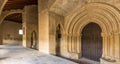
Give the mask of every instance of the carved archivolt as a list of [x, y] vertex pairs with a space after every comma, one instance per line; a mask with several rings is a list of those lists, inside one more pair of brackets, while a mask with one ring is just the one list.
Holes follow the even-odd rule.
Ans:
[[101, 27], [102, 31], [101, 36], [102, 34], [103, 40], [103, 55], [102, 57], [113, 59], [113, 58], [115, 59], [116, 58], [120, 58], [119, 51], [120, 53], [119, 46], [120, 48], [119, 43], [120, 45], [119, 41], [119, 37], [120, 25], [120, 11], [115, 7], [111, 5], [103, 3], [88, 3], [88, 4], [83, 6], [83, 7], [79, 9], [71, 15], [67, 21], [66, 21], [67, 23], [65, 27], [66, 27], [66, 32], [68, 33], [68, 37], [67, 40], [69, 49], [67, 50], [70, 52], [81, 53], [81, 34], [82, 30], [88, 23], [93, 22], [97, 24]]
[[[87, 24], [91, 22], [94, 22], [100, 25], [103, 30], [104, 33], [109, 33], [114, 31], [115, 32], [119, 32], [120, 26], [119, 24], [120, 14], [118, 9], [110, 5], [101, 3], [91, 3], [86, 5], [80, 9], [79, 8], [79, 12], [77, 12], [69, 19], [67, 23], [68, 23], [66, 27], [67, 27], [67, 31], [70, 33], [74, 33], [73, 34], [77, 32], [79, 34], [82, 28]], [[81, 26], [83, 27], [80, 27]]]

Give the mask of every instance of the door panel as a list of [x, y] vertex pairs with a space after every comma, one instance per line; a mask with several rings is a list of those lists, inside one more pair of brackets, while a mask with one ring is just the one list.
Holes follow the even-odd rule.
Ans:
[[100, 26], [94, 23], [89, 23], [89, 24], [85, 26], [82, 32], [82, 56], [89, 59], [97, 61], [100, 61], [100, 59], [102, 55], [102, 42], [101, 31], [102, 31], [100, 27], [98, 27]]

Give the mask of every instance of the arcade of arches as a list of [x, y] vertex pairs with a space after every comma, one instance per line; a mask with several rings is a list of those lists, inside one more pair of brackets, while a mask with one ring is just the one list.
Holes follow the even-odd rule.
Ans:
[[[9, 0], [0, 0], [0, 24], [1, 22], [0, 29], [0, 44], [18, 44], [28, 48], [32, 48], [44, 53], [53, 55], [60, 56], [70, 59], [79, 61], [81, 58], [85, 58], [99, 62], [101, 63], [99, 64], [120, 64], [120, 1], [118, 0], [37, 0]], [[19, 29], [23, 29], [23, 35], [18, 35], [16, 34]], [[19, 41], [19, 43], [12, 43], [14, 42], [18, 41], [17, 42]], [[6, 31], [9, 30], [10, 32]]]

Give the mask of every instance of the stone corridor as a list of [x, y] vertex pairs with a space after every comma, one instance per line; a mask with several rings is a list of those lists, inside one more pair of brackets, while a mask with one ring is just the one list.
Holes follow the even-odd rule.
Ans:
[[[0, 0], [0, 64], [120, 64], [120, 0]], [[17, 45], [21, 45], [22, 46], [17, 46]], [[61, 57], [56, 57], [59, 56]]]
[[0, 64], [78, 64], [73, 62], [72, 62], [65, 59], [64, 59], [50, 55], [38, 52], [38, 51], [32, 49], [21, 47], [23, 46], [18, 46], [14, 45], [16, 46], [10, 45], [0, 45]]

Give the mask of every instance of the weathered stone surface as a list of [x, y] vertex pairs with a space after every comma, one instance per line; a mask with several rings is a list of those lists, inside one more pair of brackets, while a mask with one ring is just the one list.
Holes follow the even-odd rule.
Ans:
[[32, 32], [36, 31], [34, 32], [36, 32], [36, 37], [37, 35], [36, 40], [36, 46], [37, 44], [36, 49], [38, 49], [38, 10], [37, 5], [28, 5], [30, 6], [25, 6], [23, 14], [23, 32], [24, 30], [23, 39], [23, 46], [27, 47], [31, 47], [31, 40]]
[[4, 45], [0, 46], [0, 53], [1, 51], [0, 56], [0, 63], [3, 64], [78, 64], [73, 62], [72, 62], [65, 59], [64, 59], [50, 55], [45, 54], [32, 49], [21, 47], [23, 46], [15, 46]]
[[[27, 36], [26, 35], [22, 38], [25, 39], [22, 41], [29, 41], [26, 43], [24, 43], [24, 46], [30, 47], [30, 36], [31, 29], [35, 28], [36, 28], [35, 26], [31, 25], [32, 21], [37, 21], [37, 20], [33, 19], [34, 18], [30, 17], [38, 14], [38, 25], [39, 23], [38, 30], [39, 36], [38, 34], [39, 40], [39, 51], [49, 54], [56, 54], [55, 50], [56, 46], [56, 29], [58, 25], [59, 24], [60, 24], [62, 36], [61, 41], [61, 46], [60, 44], [61, 49], [59, 50], [61, 50], [60, 54], [65, 57], [78, 60], [82, 57], [81, 44], [81, 39], [82, 33], [81, 35], [82, 30], [88, 23], [92, 22], [97, 24], [101, 27], [102, 31], [101, 35], [103, 40], [103, 51], [101, 60], [101, 64], [119, 64], [120, 60], [120, 20], [120, 0], [48, 0], [39, 0], [38, 3], [38, 12], [37, 14], [35, 10], [31, 12], [34, 8], [28, 9], [27, 7], [27, 11], [25, 10], [24, 14], [23, 12], [23, 17], [24, 21], [23, 24], [25, 28]], [[111, 61], [115, 61], [116, 62], [111, 62]], [[24, 22], [28, 22], [26, 23], [24, 23]], [[26, 30], [29, 29], [30, 29], [30, 30]], [[30, 24], [29, 22], [30, 20]]]
[[0, 24], [0, 36], [1, 44], [22, 44], [22, 35], [19, 35], [19, 29], [22, 29], [22, 24], [20, 23], [18, 23], [10, 21], [5, 20], [1, 23], [3, 24]]

